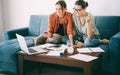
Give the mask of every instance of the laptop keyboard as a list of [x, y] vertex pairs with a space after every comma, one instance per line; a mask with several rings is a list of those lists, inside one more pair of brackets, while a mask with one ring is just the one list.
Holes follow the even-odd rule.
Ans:
[[36, 50], [29, 48], [29, 52], [31, 53], [38, 52]]

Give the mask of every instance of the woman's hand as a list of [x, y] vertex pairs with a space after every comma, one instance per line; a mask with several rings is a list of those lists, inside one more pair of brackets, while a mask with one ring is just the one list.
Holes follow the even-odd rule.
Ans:
[[91, 19], [91, 18], [89, 14], [86, 18], [86, 22], [89, 23], [90, 23]]
[[87, 31], [87, 35], [90, 39], [92, 37], [93, 33], [91, 23], [91, 18], [89, 14], [86, 18]]
[[52, 33], [48, 32], [47, 35], [48, 38], [51, 38], [52, 37]]
[[76, 33], [73, 29], [73, 36], [77, 35], [76, 34]]

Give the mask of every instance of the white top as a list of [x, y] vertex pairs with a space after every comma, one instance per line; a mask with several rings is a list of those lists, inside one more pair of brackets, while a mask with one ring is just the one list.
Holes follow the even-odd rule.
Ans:
[[80, 35], [82, 37], [87, 35], [87, 31], [86, 20], [87, 15], [90, 15], [91, 19], [91, 21], [92, 29], [94, 33], [92, 34], [96, 35], [100, 35], [98, 29], [97, 29], [95, 24], [94, 17], [93, 15], [87, 12], [86, 13], [86, 14], [84, 18], [83, 17], [84, 22], [83, 25], [80, 25], [80, 18], [81, 17], [77, 16], [74, 12], [72, 16], [73, 24], [73, 28], [76, 32], [76, 34], [77, 32], [79, 36]]

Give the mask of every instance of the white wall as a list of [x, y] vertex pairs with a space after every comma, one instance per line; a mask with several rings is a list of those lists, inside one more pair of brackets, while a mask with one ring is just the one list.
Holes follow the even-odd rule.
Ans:
[[94, 15], [109, 15], [116, 16], [120, 16], [120, 11], [119, 7], [120, 3], [120, 0], [87, 0], [89, 4], [88, 10], [89, 9], [93, 14]]
[[51, 11], [49, 9], [50, 3], [47, 2], [50, 0], [44, 0], [44, 2], [42, 1], [41, 3], [41, 0], [3, 0], [3, 4], [4, 10], [3, 9], [4, 17], [4, 23], [5, 29], [12, 29], [22, 27], [24, 27], [28, 25], [29, 16], [32, 14], [47, 14]]
[[0, 0], [0, 43], [2, 40], [2, 38], [3, 26], [2, 13], [2, 6], [1, 8], [2, 4], [2, 0]]
[[[28, 26], [29, 22], [29, 19], [30, 15], [34, 14], [38, 15], [41, 14], [39, 15], [44, 15], [49, 14], [55, 10], [55, 7], [54, 7], [57, 0], [2, 0], [2, 8], [3, 18], [4, 30], [10, 29], [21, 28], [19, 27], [24, 27]], [[120, 11], [119, 7], [120, 3], [120, 0], [85, 0], [88, 1], [89, 5], [88, 10], [90, 10], [93, 14], [94, 15], [114, 15], [118, 16], [119, 15], [120, 17]], [[68, 8], [68, 12], [69, 11], [73, 12], [72, 8], [74, 7], [74, 2], [77, 0], [65, 0], [67, 4]]]
[[[40, 14], [44, 15], [48, 14], [47, 15], [54, 11], [55, 10], [55, 6], [56, 0], [43, 0], [45, 1], [37, 0], [3, 0], [3, 5], [4, 9], [3, 7], [4, 19], [3, 18], [4, 22], [4, 25], [5, 29], [12, 29], [22, 27], [28, 26], [29, 20], [30, 15], [35, 14], [39, 15]], [[68, 7], [72, 7], [71, 6], [73, 7], [73, 1], [71, 0], [65, 0], [69, 3]]]
[[[44, 1], [38, 0], [3, 0], [3, 5], [4, 9], [3, 14], [4, 12], [3, 16], [4, 14], [4, 21], [3, 19], [4, 23], [5, 29], [12, 29], [22, 27], [28, 26], [29, 20], [29, 16], [32, 14], [49, 14], [55, 10], [54, 6], [57, 0], [42, 0]], [[118, 7], [120, 3], [120, 0], [113, 0], [115, 1], [111, 0], [87, 0], [89, 4], [89, 5], [88, 9], [95, 15], [120, 15], [120, 11]], [[73, 12], [72, 8], [74, 7], [74, 2], [76, 1], [70, 0], [64, 0], [67, 2], [68, 8], [69, 11]]]

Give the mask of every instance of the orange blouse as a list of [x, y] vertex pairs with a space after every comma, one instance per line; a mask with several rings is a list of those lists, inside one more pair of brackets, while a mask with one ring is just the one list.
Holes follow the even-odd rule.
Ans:
[[[48, 21], [48, 27], [47, 32], [52, 33], [56, 33], [59, 27], [60, 21], [58, 16], [56, 12], [55, 12], [51, 14], [50, 15]], [[67, 11], [62, 19], [64, 30], [64, 35], [67, 35], [72, 34], [72, 13], [68, 12]]]

